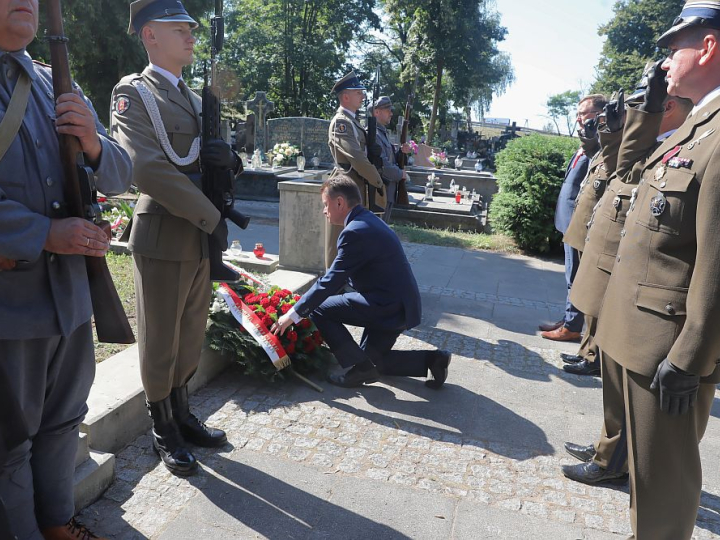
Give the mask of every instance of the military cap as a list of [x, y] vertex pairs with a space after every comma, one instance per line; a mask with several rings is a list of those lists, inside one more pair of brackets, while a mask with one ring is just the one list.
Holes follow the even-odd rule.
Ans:
[[703, 27], [716, 29], [720, 29], [720, 1], [716, 0], [688, 0], [684, 6], [680, 14], [673, 22], [672, 27], [661, 36], [657, 41], [658, 47], [667, 47], [673, 38], [681, 31], [687, 28], [694, 27]]
[[373, 108], [378, 108], [376, 109], [385, 108], [390, 108], [394, 105], [393, 104], [391, 100], [388, 96], [382, 96], [376, 100], [373, 104]]
[[171, 22], [186, 22], [190, 24], [192, 28], [197, 28], [198, 24], [188, 13], [180, 0], [135, 0], [130, 5], [130, 22], [128, 30], [129, 34], [139, 33], [143, 26], [150, 21]]
[[336, 81], [331, 91], [337, 94], [344, 90], [365, 90], [365, 88], [362, 84], [357, 76], [353, 70], [337, 81]]

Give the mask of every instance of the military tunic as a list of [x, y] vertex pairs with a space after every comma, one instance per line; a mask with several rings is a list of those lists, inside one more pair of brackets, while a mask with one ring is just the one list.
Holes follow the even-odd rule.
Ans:
[[[691, 538], [698, 506], [702, 480], [698, 443], [706, 427], [709, 415], [705, 394], [713, 393], [720, 359], [720, 336], [716, 328], [720, 310], [720, 247], [717, 214], [720, 202], [720, 99], [716, 97], [699, 110], [649, 156], [641, 170], [637, 190], [630, 203], [624, 228], [600, 314], [597, 340], [604, 353], [622, 366], [627, 424], [631, 490], [631, 521], [637, 538], [674, 539]], [[698, 404], [685, 415], [672, 416], [660, 410], [657, 390], [651, 390], [650, 385], [658, 366], [665, 358], [684, 371], [703, 376]]]
[[385, 209], [384, 220], [388, 223], [396, 197], [398, 184], [402, 179], [403, 175], [403, 171], [397, 164], [396, 149], [389, 140], [386, 127], [378, 123], [377, 128], [377, 142], [382, 150], [382, 156], [383, 166], [380, 172], [382, 179], [385, 184], [387, 203]]
[[[335, 164], [335, 169], [332, 174], [344, 173], [354, 180], [358, 186], [362, 197], [362, 205], [368, 209], [367, 184], [383, 190], [382, 195], [377, 191], [375, 203], [384, 208], [387, 202], [385, 189], [380, 174], [375, 166], [368, 160], [366, 146], [366, 133], [357, 118], [340, 106], [331, 120], [328, 133], [329, 137], [328, 145]], [[325, 257], [326, 268], [330, 267], [337, 254], [337, 240], [343, 227], [328, 224], [326, 228]]]
[[[80, 255], [59, 255], [43, 251], [52, 219], [64, 217], [60, 212], [64, 203], [62, 167], [54, 121], [56, 116], [51, 72], [48, 67], [34, 64], [25, 51], [6, 53], [0, 50], [0, 122], [4, 116], [20, 72], [24, 70], [32, 80], [32, 89], [22, 125], [0, 165], [0, 257], [27, 262], [22, 269], [0, 272], [0, 359], [22, 410], [29, 437], [9, 452], [4, 467], [0, 467], [0, 497], [4, 500], [13, 533], [24, 539], [43, 540], [38, 528], [64, 525], [74, 514], [73, 477], [79, 427], [87, 411], [86, 401], [95, 373], [91, 318], [92, 308], [84, 257]], [[131, 164], [126, 153], [110, 138], [96, 117], [96, 125], [102, 149], [95, 176], [98, 188], [108, 196], [124, 192], [130, 184]]]
[[188, 90], [186, 96], [164, 76], [148, 67], [142, 73], [124, 77], [113, 90], [111, 122], [111, 132], [129, 153], [134, 165], [133, 182], [142, 193], [135, 209], [129, 243], [135, 264], [135, 280], [138, 314], [138, 339], [142, 381], [148, 400], [153, 402], [165, 399], [173, 387], [182, 387], [197, 369], [204, 335], [211, 292], [208, 255], [208, 236], [219, 223], [220, 213], [188, 175], [199, 173], [199, 161], [180, 166], [171, 162], [162, 147], [136, 85], [142, 83], [154, 96], [165, 131], [173, 150], [181, 157], [186, 157], [201, 128], [201, 99]]

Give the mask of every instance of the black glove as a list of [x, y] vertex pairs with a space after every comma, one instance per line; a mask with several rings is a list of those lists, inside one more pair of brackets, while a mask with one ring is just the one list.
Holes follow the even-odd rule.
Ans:
[[585, 139], [593, 139], [597, 137], [598, 125], [599, 121], [597, 117], [586, 120], [583, 125], [583, 132], [582, 134]]
[[645, 92], [644, 102], [638, 108], [649, 113], [656, 113], [664, 111], [664, 103], [667, 96], [667, 90], [666, 71], [661, 68], [662, 61], [657, 61], [649, 71], [647, 77], [647, 86]]
[[238, 166], [239, 158], [230, 145], [221, 139], [210, 139], [201, 149], [200, 153], [202, 162], [206, 163], [214, 167], [221, 169], [229, 169], [235, 171]]
[[700, 382], [700, 376], [688, 373], [676, 367], [666, 357], [658, 367], [654, 378], [650, 387], [652, 390], [659, 388], [660, 406], [661, 410], [672, 415], [677, 415], [684, 414], [695, 404]]
[[623, 130], [626, 114], [623, 89], [620, 89], [616, 99], [609, 102], [604, 109], [605, 114], [606, 126], [609, 132], [614, 133]]
[[228, 229], [227, 224], [225, 218], [221, 218], [216, 227], [211, 234], [210, 240], [214, 242], [218, 247], [219, 245], [221, 251], [226, 251], [228, 248]]

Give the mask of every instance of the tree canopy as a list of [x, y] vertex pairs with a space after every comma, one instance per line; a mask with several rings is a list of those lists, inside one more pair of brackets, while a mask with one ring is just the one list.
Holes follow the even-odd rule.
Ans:
[[572, 114], [581, 97], [581, 92], [569, 90], [562, 93], [550, 96], [547, 101], [546, 106], [548, 111], [548, 115], [552, 120], [555, 126], [558, 135], [561, 133], [559, 123], [561, 121], [565, 121], [568, 135], [572, 135], [575, 128], [576, 120]]

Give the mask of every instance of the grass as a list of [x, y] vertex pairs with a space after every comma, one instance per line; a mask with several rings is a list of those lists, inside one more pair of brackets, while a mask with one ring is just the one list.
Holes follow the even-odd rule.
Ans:
[[[135, 296], [133, 274], [133, 266], [132, 257], [127, 255], [120, 255], [109, 252], [106, 257], [107, 263], [113, 278], [114, 283], [133, 331], [137, 336], [137, 329], [135, 311]], [[94, 335], [95, 343], [95, 348], [96, 362], [101, 362], [111, 356], [120, 352], [128, 347], [128, 345], [104, 343], [99, 343]]]
[[402, 241], [414, 243], [434, 245], [446, 247], [455, 247], [464, 249], [487, 250], [508, 253], [517, 253], [521, 252], [510, 237], [498, 234], [489, 235], [484, 233], [453, 231], [446, 229], [429, 229], [411, 225], [391, 224], [391, 227]]

